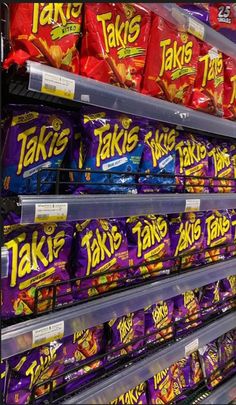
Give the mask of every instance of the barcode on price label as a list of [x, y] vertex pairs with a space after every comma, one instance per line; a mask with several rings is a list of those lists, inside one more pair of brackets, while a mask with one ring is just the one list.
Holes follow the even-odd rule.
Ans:
[[185, 356], [188, 356], [195, 351], [198, 350], [199, 346], [199, 341], [197, 337], [196, 339], [191, 342], [185, 346]]
[[32, 347], [35, 347], [51, 342], [51, 341], [63, 338], [64, 334], [64, 321], [60, 321], [51, 325], [46, 326], [32, 331]]
[[69, 79], [63, 76], [58, 75], [50, 73], [43, 72], [42, 79], [42, 83], [41, 92], [52, 95], [64, 98], [70, 99], [74, 99], [75, 89], [75, 82], [73, 79]]
[[199, 211], [200, 209], [200, 199], [187, 199], [186, 202], [185, 208], [185, 212]]
[[188, 23], [188, 32], [192, 34], [198, 38], [199, 39], [203, 40], [204, 38], [204, 32], [205, 34], [204, 25], [200, 22], [196, 21], [190, 17], [189, 16]]
[[65, 221], [67, 220], [68, 208], [68, 203], [36, 203], [35, 206], [35, 218], [34, 222], [36, 223], [47, 222], [56, 222]]

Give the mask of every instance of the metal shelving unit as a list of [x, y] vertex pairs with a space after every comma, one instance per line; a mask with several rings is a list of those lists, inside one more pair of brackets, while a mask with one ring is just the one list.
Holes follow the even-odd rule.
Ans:
[[43, 328], [60, 323], [63, 319], [64, 325], [64, 336], [68, 336], [78, 331], [106, 322], [113, 318], [121, 316], [142, 308], [162, 300], [168, 299], [191, 289], [203, 286], [231, 275], [236, 274], [236, 258], [229, 261], [215, 264], [190, 272], [171, 277], [171, 278], [153, 282], [153, 283], [116, 293], [106, 297], [101, 297], [96, 300], [79, 305], [64, 309], [7, 327], [2, 329], [2, 358], [7, 358], [32, 348], [33, 336], [34, 331]]
[[191, 335], [153, 355], [149, 356], [133, 365], [131, 365], [115, 375], [103, 380], [99, 383], [95, 384], [90, 388], [86, 389], [80, 393], [63, 402], [63, 404], [102, 404], [107, 403], [131, 389], [140, 383], [150, 378], [157, 373], [167, 367], [184, 357], [188, 349], [191, 345], [197, 349], [196, 345], [193, 344], [194, 341], [198, 343], [198, 348], [203, 347], [203, 346], [227, 332], [236, 326], [236, 317], [234, 313], [226, 316], [218, 322], [217, 321], [191, 334]]
[[199, 403], [203, 405], [218, 404], [227, 404], [231, 403], [235, 398], [236, 400], [236, 376], [235, 376], [230, 379], [230, 380], [223, 384], [218, 388], [217, 388], [208, 396], [203, 400]]

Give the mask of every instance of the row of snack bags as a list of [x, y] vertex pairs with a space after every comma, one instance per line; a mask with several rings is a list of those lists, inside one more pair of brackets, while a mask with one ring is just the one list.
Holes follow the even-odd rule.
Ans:
[[[173, 25], [159, 16], [149, 12], [141, 5], [133, 3], [102, 3], [86, 4], [78, 3], [74, 4], [66, 3], [23, 3], [10, 5], [10, 35], [12, 50], [6, 59], [4, 65], [6, 69], [14, 62], [21, 65], [29, 59], [44, 63], [88, 77], [125, 88], [140, 91], [146, 94], [173, 102], [186, 105], [202, 111], [232, 119], [236, 119], [235, 77], [236, 73], [236, 61], [229, 57], [225, 56], [214, 47], [198, 39], [194, 36]], [[26, 24], [22, 26], [22, 18]]]
[[227, 333], [184, 358], [183, 358], [169, 367], [161, 371], [145, 382], [140, 384], [126, 393], [117, 398], [110, 403], [113, 405], [123, 405], [127, 404], [131, 405], [142, 404], [161, 404], [180, 403], [188, 398], [190, 392], [197, 389], [201, 382], [205, 380], [207, 388], [211, 390], [226, 379], [235, 373], [236, 361], [236, 339], [235, 330]]
[[[6, 112], [6, 118], [3, 122], [2, 185], [4, 195], [19, 194], [49, 193], [53, 191], [57, 176], [56, 169], [71, 168], [71, 173], [63, 180], [69, 182], [60, 192], [77, 193], [128, 193], [169, 192], [234, 192], [236, 185], [236, 142], [228, 140], [204, 138], [168, 125], [115, 112], [88, 107], [82, 107], [79, 113], [73, 113], [41, 106], [19, 105], [10, 105]], [[39, 191], [37, 188], [40, 174]]]
[[[89, 329], [74, 333], [74, 335], [52, 342], [31, 350], [26, 353], [11, 357], [1, 365], [7, 369], [6, 378], [2, 382], [6, 387], [6, 403], [17, 403], [21, 404], [28, 403], [32, 390], [35, 390], [35, 396], [40, 396], [48, 393], [49, 384], [43, 384], [48, 378], [55, 377], [53, 385], [54, 390], [65, 382], [64, 391], [68, 393], [81, 386], [97, 376], [101, 367], [105, 367], [109, 370], [112, 366], [116, 366], [118, 361], [124, 356], [129, 355], [134, 359], [145, 352], [149, 343], [159, 345], [164, 342], [168, 342], [176, 336], [181, 336], [200, 325], [210, 316], [235, 308], [236, 277], [232, 276], [193, 291], [188, 291], [171, 299], [154, 304], [145, 308]], [[18, 344], [25, 338], [20, 335]], [[42, 382], [42, 387], [33, 388]], [[225, 300], [231, 297], [231, 302]], [[65, 375], [61, 376], [64, 371]]]
[[[174, 214], [166, 216], [154, 215], [116, 219], [97, 219], [81, 221], [76, 223], [65, 222], [28, 225], [20, 225], [18, 216], [11, 213], [5, 221], [4, 230], [4, 244], [9, 253], [9, 261], [8, 276], [2, 280], [3, 295], [2, 300], [2, 317], [7, 318], [19, 315], [28, 315], [35, 311], [35, 303], [36, 289], [51, 284], [57, 285], [56, 292], [58, 305], [75, 300], [81, 300], [107, 292], [119, 287], [129, 286], [150, 276], [155, 277], [172, 273], [178, 269], [186, 269], [230, 258], [235, 256], [236, 214], [233, 210]], [[52, 307], [53, 288], [44, 288], [38, 291], [38, 298], [37, 311], [42, 312]], [[64, 284], [55, 284], [64, 280]]]

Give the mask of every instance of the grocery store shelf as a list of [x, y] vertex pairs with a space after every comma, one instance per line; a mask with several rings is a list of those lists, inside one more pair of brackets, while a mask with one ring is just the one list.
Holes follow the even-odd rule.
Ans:
[[27, 67], [30, 74], [29, 87], [30, 93], [35, 92], [50, 94], [52, 96], [65, 97], [71, 104], [71, 100], [99, 107], [100, 108], [105, 108], [152, 119], [197, 130], [230, 137], [236, 138], [236, 126], [234, 122], [196, 111], [186, 107], [124, 89], [57, 69], [36, 62], [28, 61]]
[[198, 340], [198, 347], [202, 347], [206, 344], [217, 338], [230, 330], [236, 326], [236, 317], [234, 312], [193, 333], [189, 336], [174, 344], [145, 358], [115, 374], [115, 375], [104, 380], [99, 383], [95, 384], [90, 388], [86, 389], [80, 393], [63, 402], [63, 404], [103, 404], [108, 403], [129, 390], [133, 388], [140, 383], [150, 378], [154, 375], [182, 358], [186, 355], [186, 352], [193, 342]]
[[230, 380], [223, 384], [218, 388], [217, 388], [208, 396], [204, 400], [199, 403], [201, 404], [209, 405], [212, 404], [227, 404], [231, 403], [235, 398], [236, 400], [236, 376], [235, 376], [230, 379]]
[[8, 250], [4, 247], [2, 247], [1, 250], [1, 278], [6, 278], [8, 275], [8, 259], [9, 261], [8, 254]]
[[56, 312], [41, 316], [37, 318], [19, 323], [2, 329], [2, 358], [6, 358], [32, 348], [32, 340], [33, 332], [37, 329], [53, 325], [63, 320], [64, 322], [64, 336], [68, 336], [76, 332], [105, 322], [113, 318], [141, 309], [158, 301], [168, 299], [188, 290], [199, 287], [232, 275], [236, 274], [236, 258], [231, 260], [204, 267], [166, 279], [153, 282], [148, 284], [112, 294], [111, 296], [101, 297], [96, 300], [72, 307], [60, 310]]
[[21, 223], [32, 223], [39, 222], [37, 219], [38, 206], [40, 203], [40, 216], [42, 214], [43, 222], [50, 221], [50, 215], [53, 215], [53, 211], [49, 212], [52, 208], [53, 203], [55, 211], [58, 207], [64, 209], [64, 215], [58, 216], [57, 221], [63, 220], [71, 221], [88, 219], [93, 218], [99, 218], [126, 217], [134, 215], [160, 214], [177, 213], [187, 211], [205, 211], [215, 209], [223, 209], [236, 208], [236, 193], [209, 194], [140, 194], [136, 195], [128, 194], [86, 195], [49, 195], [45, 196], [37, 195], [32, 196], [22, 195], [19, 196], [19, 204], [21, 207]]
[[222, 52], [227, 55], [231, 56], [232, 58], [236, 58], [235, 48], [235, 44], [227, 38], [201, 21], [196, 18], [191, 16], [184, 10], [178, 6], [174, 3], [140, 3], [146, 8], [161, 16], [178, 27], [180, 27], [184, 30], [190, 32], [199, 38], [208, 43]]

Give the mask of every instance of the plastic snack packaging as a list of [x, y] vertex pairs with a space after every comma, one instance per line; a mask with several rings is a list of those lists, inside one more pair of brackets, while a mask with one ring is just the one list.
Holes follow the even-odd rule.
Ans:
[[[169, 228], [171, 243], [171, 249], [173, 253], [182, 269], [186, 269], [195, 266], [200, 265], [202, 260], [201, 253], [194, 253], [203, 248], [204, 237], [205, 227], [205, 213], [201, 212], [191, 212], [187, 213], [174, 214], [168, 215], [169, 221]], [[181, 259], [177, 258], [182, 255]]]
[[120, 87], [139, 91], [145, 63], [150, 29], [151, 17], [150, 13], [141, 5], [133, 3], [99, 3], [89, 4], [85, 4], [85, 13], [84, 36], [82, 42], [80, 66], [82, 75], [107, 83], [113, 84]]
[[235, 184], [234, 179], [233, 181], [235, 168], [234, 169], [235, 157], [235, 153], [233, 145], [229, 143], [218, 140], [213, 140], [209, 145], [209, 149], [208, 153], [209, 159], [209, 176], [211, 177], [210, 182], [210, 188], [212, 192], [218, 192], [223, 193], [232, 192]]
[[109, 403], [109, 405], [125, 405], [129, 404], [130, 405], [134, 405], [139, 404], [146, 405], [148, 404], [146, 394], [146, 383], [144, 382], [139, 384], [139, 385], [125, 393], [121, 395]]
[[206, 215], [206, 221], [204, 241], [204, 249], [209, 249], [204, 252], [205, 260], [206, 264], [218, 261], [223, 260], [228, 256], [228, 248], [224, 246], [220, 246], [232, 242], [231, 224], [231, 220], [230, 216], [229, 211], [225, 210], [216, 210], [212, 211], [208, 211]]
[[234, 338], [233, 333], [229, 332], [224, 335], [220, 337], [219, 337], [218, 341], [219, 349], [219, 358], [220, 364], [223, 369], [224, 377], [229, 377], [234, 371], [235, 373], [236, 364], [236, 360], [234, 354]]
[[204, 3], [189, 3], [191, 4], [185, 3], [176, 3], [189, 14], [194, 17], [198, 19], [204, 23], [208, 25], [209, 25], [209, 7], [205, 7], [205, 5], [208, 6], [208, 4]]
[[4, 68], [9, 68], [11, 64], [15, 63], [22, 66], [27, 60], [32, 60], [75, 73], [79, 73], [79, 54], [76, 47], [81, 34], [82, 16], [82, 11], [83, 3], [15, 3], [10, 5], [10, 37], [12, 49], [4, 63]]
[[173, 376], [171, 370], [171, 368], [166, 368], [155, 375], [150, 379], [148, 381], [148, 395], [149, 403], [154, 405], [155, 404], [166, 404], [174, 400], [175, 396], [174, 387], [174, 381]]
[[71, 123], [70, 116], [59, 110], [41, 106], [19, 105], [11, 105], [9, 108], [9, 114], [11, 118], [8, 122], [6, 130], [6, 137], [3, 149], [2, 167], [3, 194], [35, 194], [37, 191], [37, 176], [40, 175], [40, 192], [45, 193], [49, 192], [56, 178], [56, 172], [46, 170], [60, 168], [73, 132], [73, 127]]
[[224, 117], [228, 119], [235, 120], [236, 120], [236, 60], [230, 57], [225, 56], [224, 59], [224, 96], [223, 100], [224, 100], [223, 104], [224, 110]]
[[220, 310], [221, 297], [220, 296], [220, 281], [215, 282], [202, 287], [200, 290], [199, 295], [199, 302], [201, 310], [201, 313], [204, 319], [209, 316]]
[[[44, 397], [49, 394], [50, 384], [46, 383], [38, 387], [36, 385], [58, 375], [64, 371], [62, 345], [62, 341], [55, 341], [34, 349], [23, 354], [12, 357], [8, 359], [8, 363], [9, 367], [6, 396], [6, 404], [28, 404], [31, 400]], [[53, 389], [56, 389], [63, 381], [62, 377], [60, 376], [53, 380]]]
[[[83, 111], [81, 123], [82, 127], [83, 139], [86, 139], [88, 146], [84, 161], [83, 167], [86, 171], [81, 177], [82, 185], [78, 187], [78, 192], [101, 193], [137, 193], [137, 189], [135, 185], [135, 174], [138, 170], [144, 145], [143, 142], [144, 135], [146, 134], [145, 123], [146, 122], [137, 118], [120, 113], [104, 110], [104, 111], [85, 108]], [[115, 170], [116, 174], [108, 173]], [[97, 172], [102, 170], [102, 174]]]
[[[164, 124], [152, 123], [147, 134], [145, 135], [144, 142], [144, 148], [140, 166], [140, 172], [145, 174], [145, 176], [140, 176], [139, 180], [140, 186], [138, 191], [142, 193], [155, 192], [175, 192], [175, 180], [174, 173], [175, 175], [176, 153], [175, 147], [179, 132], [174, 128], [168, 127]], [[165, 176], [155, 176], [151, 174], [156, 174], [165, 175]], [[166, 176], [169, 173], [170, 177]]]
[[[124, 284], [122, 280], [126, 278], [128, 271], [117, 271], [124, 267], [128, 267], [129, 263], [128, 258], [128, 249], [126, 233], [124, 221], [113, 219], [96, 219], [92, 220], [87, 220], [77, 223], [76, 228], [76, 234], [74, 247], [75, 251], [74, 258], [74, 264], [73, 277], [82, 277], [91, 276], [87, 279], [75, 281], [74, 292], [76, 298], [82, 299], [100, 294], [115, 288]], [[98, 277], [91, 277], [96, 274]]]
[[201, 365], [199, 359], [199, 355], [197, 351], [190, 354], [190, 360], [191, 378], [191, 386], [192, 388], [196, 386], [202, 381], [203, 377], [203, 375]]
[[176, 399], [181, 400], [186, 399], [186, 396], [184, 392], [189, 390], [191, 387], [191, 370], [190, 365], [191, 367], [190, 358], [188, 357], [184, 357], [170, 367], [172, 372], [173, 378], [175, 382], [174, 386], [175, 394]]
[[175, 297], [174, 298], [174, 318], [176, 334], [178, 336], [185, 334], [190, 329], [198, 327], [201, 323], [201, 316], [200, 307], [197, 295], [192, 291], [188, 291]]
[[236, 301], [235, 303], [236, 293], [236, 275], [232, 275], [228, 277], [221, 280], [220, 281], [220, 297], [222, 304], [222, 310], [223, 312], [231, 309], [235, 307], [236, 307]]
[[179, 104], [188, 105], [193, 89], [198, 64], [199, 48], [198, 40], [193, 36], [185, 32], [178, 31], [176, 27], [157, 15], [153, 15], [147, 58], [143, 83], [142, 92], [149, 95]]
[[[186, 133], [182, 133], [178, 138], [175, 146], [176, 152], [176, 175], [181, 175], [176, 177], [177, 191], [182, 192], [196, 193], [209, 192], [209, 180], [204, 177], [208, 177], [208, 141], [204, 140], [200, 137], [190, 134]], [[192, 176], [190, 177], [183, 177], [181, 176]]]
[[[107, 323], [109, 336], [108, 351], [112, 350], [117, 349], [117, 351], [107, 354], [107, 358], [108, 362], [112, 361], [124, 355], [130, 354], [134, 356], [138, 355], [143, 348], [144, 339], [140, 339], [144, 336], [145, 326], [144, 311], [140, 310], [121, 317], [116, 319], [113, 319]], [[132, 341], [139, 338], [140, 338], [136, 343], [132, 343]], [[122, 348], [123, 345], [130, 344], [131, 344]]]
[[[5, 241], [4, 246], [8, 249], [9, 255], [9, 272], [8, 277], [2, 279], [3, 294], [2, 315], [5, 318], [32, 314], [35, 309], [40, 313], [52, 308], [52, 303], [53, 289], [46, 285], [65, 280], [65, 284], [56, 286], [56, 305], [63, 304], [72, 300], [67, 264], [70, 258], [72, 240], [74, 227], [70, 223], [58, 222], [33, 225], [22, 225], [16, 224], [4, 226]], [[38, 291], [38, 303], [35, 302], [36, 292], [36, 288], [44, 286], [46, 287]]]
[[165, 301], [159, 301], [158, 303], [145, 308], [145, 327], [146, 343], [160, 343], [164, 341], [170, 340], [173, 336], [174, 332], [173, 321], [173, 315], [174, 305], [173, 300], [170, 299]]
[[204, 377], [206, 381], [207, 388], [211, 390], [212, 389], [217, 385], [220, 383], [223, 378], [223, 377], [220, 370], [219, 371], [220, 363], [217, 341], [213, 341], [198, 350]]
[[131, 217], [126, 219], [126, 225], [129, 253], [129, 259], [130, 265], [136, 265], [140, 264], [140, 267], [132, 268], [130, 270], [130, 276], [141, 276], [141, 278], [149, 276], [156, 276], [170, 273], [170, 268], [172, 267], [173, 261], [169, 260], [160, 261], [171, 256], [169, 230], [168, 222], [166, 216], [149, 215], [144, 217]]
[[197, 110], [223, 117], [223, 95], [224, 81], [223, 58], [222, 53], [217, 50], [218, 49], [212, 47], [205, 42], [199, 41], [200, 45], [200, 53], [197, 71], [197, 74], [192, 95], [189, 106]]
[[1, 392], [0, 397], [4, 401], [5, 388], [7, 373], [6, 362], [5, 360], [1, 360], [0, 363], [0, 388]]
[[236, 7], [234, 3], [233, 2], [231, 3], [210, 3], [209, 7], [210, 15], [210, 23], [212, 27], [213, 28], [218, 31], [222, 30], [223, 29], [229, 29], [233, 31], [236, 30]]

